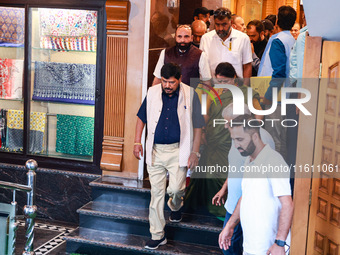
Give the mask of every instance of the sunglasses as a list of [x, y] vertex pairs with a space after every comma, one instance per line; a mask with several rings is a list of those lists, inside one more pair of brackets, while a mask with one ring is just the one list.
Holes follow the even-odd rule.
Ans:
[[230, 11], [222, 10], [218, 10], [214, 11], [214, 14], [213, 14], [215, 17], [220, 16], [231, 16], [231, 12]]

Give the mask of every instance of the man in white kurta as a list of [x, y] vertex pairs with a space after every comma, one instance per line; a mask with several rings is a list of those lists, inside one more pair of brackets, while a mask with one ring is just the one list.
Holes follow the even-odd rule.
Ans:
[[231, 13], [229, 9], [225, 8], [219, 8], [214, 13], [215, 30], [208, 32], [201, 37], [200, 49], [207, 54], [208, 59], [211, 72], [213, 74], [217, 65], [222, 62], [228, 62], [233, 65], [239, 78], [250, 78], [252, 73], [252, 68], [251, 64], [253, 60], [252, 57], [251, 45], [249, 37], [245, 34], [231, 27]]

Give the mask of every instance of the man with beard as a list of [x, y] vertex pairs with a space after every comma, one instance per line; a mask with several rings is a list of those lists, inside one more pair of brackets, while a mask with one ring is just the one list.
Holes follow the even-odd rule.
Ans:
[[[246, 157], [241, 154], [234, 145], [234, 141], [232, 141], [231, 147], [228, 154], [228, 161], [230, 166], [235, 168], [237, 172], [229, 172], [228, 176], [219, 192], [218, 191], [212, 200], [212, 204], [218, 206], [224, 206], [226, 210], [226, 214], [225, 218], [224, 225], [225, 226], [233, 213], [239, 200], [242, 195], [242, 190], [241, 186], [243, 174], [242, 175], [241, 169], [244, 165]], [[243, 238], [241, 226], [238, 223], [234, 229], [233, 235], [231, 239], [231, 244], [228, 250], [223, 250], [223, 255], [242, 255], [243, 251], [242, 246]], [[226, 125], [229, 130], [231, 129], [229, 123], [234, 119], [240, 115], [233, 114], [233, 102], [226, 107], [224, 109], [222, 113], [223, 118], [227, 121]], [[264, 129], [260, 126], [260, 133], [261, 139], [264, 143], [269, 145], [273, 149], [275, 149], [275, 144], [270, 134]], [[244, 113], [250, 116], [251, 112], [246, 104], [244, 104]], [[241, 105], [237, 107], [243, 107]]]
[[209, 10], [205, 7], [199, 7], [194, 10], [193, 19], [194, 21], [199, 20], [201, 20], [205, 22], [207, 26], [208, 30], [210, 26], [210, 15], [214, 14], [213, 13], [213, 10]]
[[213, 74], [218, 64], [222, 62], [228, 62], [232, 64], [236, 71], [238, 78], [250, 78], [252, 73], [252, 55], [249, 37], [244, 33], [232, 28], [231, 21], [231, 13], [229, 9], [225, 8], [218, 8], [214, 13], [214, 22], [215, 30], [209, 32], [202, 36], [200, 47], [207, 55], [209, 62], [211, 72]]
[[180, 68], [177, 64], [171, 63], [166, 63], [161, 70], [161, 84], [150, 87], [137, 115], [138, 117], [136, 127], [134, 150], [134, 155], [138, 160], [143, 154], [143, 150], [141, 142], [141, 137], [145, 125], [147, 122], [147, 135], [145, 156], [151, 187], [151, 199], [149, 209], [149, 213], [150, 231], [152, 236], [150, 240], [146, 242], [145, 248], [150, 249], [157, 249], [159, 245], [163, 245], [167, 243], [164, 230], [165, 223], [164, 214], [164, 205], [165, 191], [167, 179], [167, 170], [169, 173], [169, 184], [166, 191], [169, 195], [168, 205], [171, 210], [169, 220], [172, 222], [180, 222], [182, 218], [180, 209], [183, 205], [183, 199], [186, 181], [186, 172], [187, 168], [193, 169], [197, 164], [200, 156], [199, 151], [201, 133], [201, 129], [204, 125], [204, 120], [201, 114], [200, 102], [197, 95], [191, 87], [181, 83], [181, 75]]
[[259, 128], [260, 123], [256, 124], [249, 115], [244, 115], [236, 118], [230, 123], [230, 129], [231, 135], [236, 147], [242, 156], [247, 156], [244, 167], [244, 173], [242, 181], [242, 195], [232, 215], [221, 233], [219, 237], [219, 242], [220, 248], [227, 250], [230, 246], [235, 226], [241, 221], [241, 224], [244, 238], [243, 243], [244, 254], [261, 254], [284, 255], [286, 242], [291, 224], [293, 215], [293, 205], [289, 180], [289, 172], [279, 171], [279, 172], [267, 170], [276, 167], [282, 167], [282, 169], [289, 169], [287, 164], [279, 153], [263, 143], [260, 133]]
[[172, 62], [178, 64], [181, 68], [182, 78], [182, 82], [193, 87], [195, 89], [199, 83], [190, 83], [190, 78], [199, 78], [204, 81], [210, 80], [211, 76], [208, 61], [206, 54], [196, 47], [192, 45], [193, 38], [192, 31], [191, 27], [187, 25], [178, 25], [176, 32], [176, 46], [172, 47], [162, 50], [157, 64], [154, 71], [154, 75], [155, 77], [152, 85], [160, 84], [161, 80], [161, 69], [164, 64]]
[[252, 49], [254, 49], [253, 53], [252, 76], [257, 76], [257, 74], [258, 68], [260, 64], [260, 60], [267, 44], [267, 40], [264, 35], [264, 26], [261, 21], [257, 20], [251, 20], [247, 25], [247, 35], [248, 35], [253, 46]]

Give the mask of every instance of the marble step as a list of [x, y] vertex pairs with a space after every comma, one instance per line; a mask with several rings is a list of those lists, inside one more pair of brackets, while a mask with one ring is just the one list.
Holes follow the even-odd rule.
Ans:
[[121, 255], [150, 254], [179, 255], [193, 254], [197, 255], [204, 254], [214, 255], [221, 254], [221, 250], [217, 247], [198, 244], [192, 244], [178, 241], [168, 240], [167, 244], [159, 247], [157, 250], [149, 250], [144, 248], [145, 243], [148, 239], [148, 237], [143, 236], [103, 231], [84, 228], [79, 228], [68, 236], [64, 238], [67, 242], [67, 253], [76, 253], [96, 255], [106, 255], [117, 254]]
[[148, 208], [150, 201], [151, 197], [150, 190], [150, 185], [149, 181], [144, 181], [134, 180], [112, 177], [102, 177], [90, 183], [92, 190], [92, 197], [94, 201], [108, 202], [117, 204], [132, 205], [138, 207]]
[[[147, 180], [139, 181], [141, 180], [136, 180], [126, 179], [114, 177], [101, 177], [96, 180], [90, 183], [90, 185], [92, 188], [92, 197], [94, 201], [99, 201], [125, 205], [130, 205], [135, 207], [139, 207], [148, 208], [150, 203], [151, 195], [151, 191], [150, 182]], [[195, 214], [206, 216], [214, 216], [209, 213], [205, 207], [200, 207], [192, 211], [194, 209], [186, 209], [191, 210], [190, 213]], [[165, 210], [170, 210], [166, 204], [165, 205]], [[166, 193], [166, 201], [168, 200], [168, 196]]]
[[[144, 208], [93, 201], [87, 204], [78, 210], [80, 221], [80, 226], [93, 229], [108, 231], [112, 230], [116, 232], [139, 235], [150, 236], [149, 232], [148, 209]], [[165, 211], [166, 225], [165, 230], [169, 239], [185, 241], [191, 243], [199, 243], [213, 246], [217, 245], [218, 236], [223, 226], [223, 222], [213, 217], [199, 215], [195, 215], [183, 213], [182, 216], [183, 220], [178, 223], [173, 223], [168, 220], [170, 213], [169, 211]]]

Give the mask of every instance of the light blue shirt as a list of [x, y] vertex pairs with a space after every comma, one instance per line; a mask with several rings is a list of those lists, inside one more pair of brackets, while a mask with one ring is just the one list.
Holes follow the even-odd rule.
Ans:
[[[242, 175], [243, 175], [240, 171], [241, 167], [244, 166], [247, 157], [242, 156], [235, 146], [233, 140], [232, 143], [231, 148], [228, 155], [229, 165], [238, 171], [236, 172], [229, 171], [228, 176], [228, 195], [227, 200], [225, 204], [225, 207], [228, 213], [232, 214], [237, 204], [239, 199], [242, 195], [242, 190], [241, 186], [242, 180]], [[268, 144], [271, 148], [275, 150], [275, 144], [273, 139], [271, 135], [264, 129], [260, 127], [260, 133], [261, 139], [264, 144]]]
[[[301, 87], [301, 80], [303, 73], [303, 66], [304, 56], [305, 42], [307, 31], [308, 31], [307, 26], [304, 26], [300, 31], [300, 33], [294, 46], [290, 56], [290, 74], [289, 76], [291, 79], [298, 79], [296, 87], [302, 88]], [[291, 81], [292, 84], [294, 80]]]

